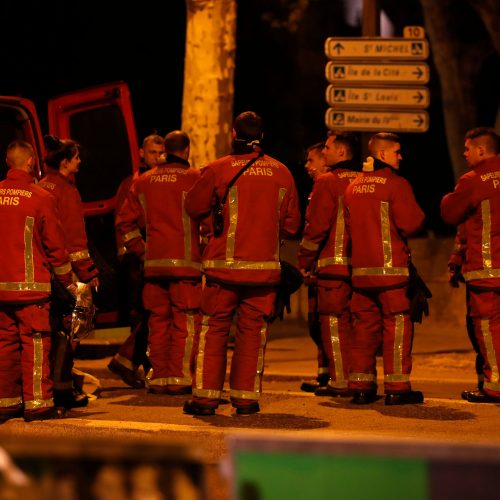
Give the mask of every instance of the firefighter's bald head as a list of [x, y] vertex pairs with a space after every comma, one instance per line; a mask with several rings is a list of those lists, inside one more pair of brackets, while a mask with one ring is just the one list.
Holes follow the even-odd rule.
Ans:
[[6, 161], [7, 165], [11, 168], [20, 169], [33, 174], [34, 156], [34, 151], [32, 147], [27, 141], [17, 140], [10, 143], [7, 148]]

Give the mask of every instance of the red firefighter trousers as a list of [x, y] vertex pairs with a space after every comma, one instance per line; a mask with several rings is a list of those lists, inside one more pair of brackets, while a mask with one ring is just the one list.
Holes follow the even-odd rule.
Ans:
[[230, 372], [230, 395], [233, 406], [238, 407], [248, 406], [260, 398], [268, 329], [268, 318], [273, 311], [276, 292], [275, 287], [263, 286], [234, 286], [211, 283], [207, 283], [202, 293], [202, 322], [199, 345], [196, 361], [196, 371], [193, 389], [194, 400], [203, 406], [217, 407], [221, 397], [226, 372], [227, 358], [227, 343], [234, 314], [236, 313], [236, 330], [235, 343]]
[[330, 379], [329, 386], [338, 391], [347, 391], [349, 374], [349, 347], [351, 328], [349, 306], [351, 294], [351, 288], [349, 283], [339, 280], [320, 280], [318, 284], [318, 310], [320, 318], [322, 341], [323, 347], [327, 355]]
[[353, 329], [351, 343], [351, 349], [349, 377], [349, 389], [357, 392], [376, 391], [377, 387], [376, 372], [376, 354], [381, 342], [383, 353], [384, 379], [384, 387], [385, 393], [398, 393], [411, 391], [410, 376], [412, 365], [411, 353], [413, 337], [413, 324], [409, 315], [409, 302], [406, 296], [406, 287], [397, 289], [370, 291], [371, 290], [354, 291], [351, 302], [351, 312], [353, 316]]
[[53, 406], [53, 388], [50, 376], [50, 363], [49, 359], [51, 343], [51, 336], [49, 320], [49, 303], [18, 306], [10, 305], [3, 305], [0, 310], [0, 409], [19, 407], [24, 403], [25, 412]]
[[486, 290], [475, 290], [470, 288], [470, 312], [474, 325], [474, 330], [479, 347], [484, 359], [484, 364], [483, 368], [484, 376], [484, 382], [483, 391], [487, 394], [496, 398], [500, 398], [500, 292], [495, 290], [490, 291]]
[[328, 357], [323, 346], [323, 342], [321, 336], [321, 332], [320, 319], [318, 309], [318, 289], [316, 284], [310, 284], [308, 287], [308, 325], [309, 335], [317, 347], [318, 372], [317, 373], [318, 377], [324, 377], [329, 374], [328, 367]]
[[199, 328], [200, 318], [199, 310], [201, 290], [201, 282], [193, 281], [165, 281], [147, 282], [144, 287], [143, 294], [144, 307], [149, 311], [149, 358], [152, 368], [147, 376], [148, 387], [166, 387], [173, 389], [192, 385], [192, 379], [194, 364], [194, 356]]

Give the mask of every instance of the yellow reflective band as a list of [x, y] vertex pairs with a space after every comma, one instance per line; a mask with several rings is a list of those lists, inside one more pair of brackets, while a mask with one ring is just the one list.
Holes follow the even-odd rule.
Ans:
[[383, 253], [384, 263], [384, 268], [392, 268], [392, 255], [391, 238], [390, 229], [389, 206], [389, 202], [381, 202], [380, 212], [381, 222], [381, 232]]
[[72, 271], [72, 268], [70, 263], [69, 263], [62, 266], [54, 267], [53, 269], [55, 274], [57, 275], [61, 275], [66, 274]]
[[178, 259], [149, 259], [144, 262], [144, 267], [189, 267], [193, 268], [197, 270], [201, 270], [201, 262], [195, 262], [186, 260]]
[[493, 391], [500, 392], [500, 383], [497, 383], [487, 382], [485, 380], [484, 384], [484, 388], [489, 389]]
[[394, 374], [401, 374], [402, 372], [403, 343], [404, 331], [404, 314], [396, 314], [395, 317], [394, 345], [393, 348], [393, 368]]
[[328, 367], [318, 367], [318, 375], [328, 374], [329, 372], [329, 371]]
[[90, 258], [90, 255], [88, 250], [83, 250], [81, 251], [80, 251], [69, 254], [70, 261], [72, 262], [84, 259]]
[[395, 276], [408, 276], [409, 272], [407, 268], [353, 268], [352, 273], [353, 276], [382, 276], [386, 275]]
[[332, 348], [334, 362], [335, 368], [335, 383], [340, 385], [345, 384], [345, 381], [343, 371], [343, 362], [341, 353], [339, 333], [338, 324], [338, 317], [330, 314], [329, 318], [330, 336], [330, 340]]
[[226, 249], [226, 259], [231, 261], [234, 259], [235, 241], [235, 237], [238, 218], [238, 193], [237, 188], [238, 187], [234, 186], [230, 188], [228, 199], [229, 215], [229, 225], [227, 234]]
[[326, 267], [330, 265], [350, 265], [352, 260], [348, 257], [331, 257], [329, 258], [323, 258], [318, 260], [318, 269]]
[[500, 269], [487, 269], [485, 270], [471, 271], [463, 274], [465, 280], [468, 281], [477, 279], [500, 278]]
[[33, 392], [34, 400], [42, 400], [43, 393], [42, 392], [43, 363], [43, 344], [42, 337], [41, 333], [33, 333]]
[[22, 404], [22, 399], [21, 397], [18, 397], [14, 398], [4, 398], [0, 399], [0, 407], [4, 408], [9, 407], [20, 405]]
[[152, 378], [148, 379], [148, 387], [152, 385], [158, 386], [177, 385], [191, 385], [191, 378], [173, 377], [168, 377], [166, 378]]
[[257, 392], [245, 391], [235, 390], [231, 389], [230, 392], [230, 397], [234, 398], [245, 399], [256, 400], [260, 399], [260, 392], [256, 391]]
[[15, 282], [10, 283], [0, 283], [0, 291], [36, 291], [49, 292], [51, 291], [51, 287], [50, 283], [37, 283]]
[[24, 401], [24, 406], [26, 410], [32, 410], [36, 409], [53, 407], [54, 405], [53, 399], [44, 400], [38, 399], [39, 400], [35, 399], [36, 400], [28, 401]]
[[126, 242], [138, 237], [141, 237], [141, 233], [139, 229], [136, 229], [122, 236], [123, 241]]
[[489, 325], [489, 319], [481, 319], [481, 331], [482, 331], [487, 358], [491, 367], [491, 377], [490, 382], [496, 383], [500, 383], [499, 376], [499, 370], [497, 364], [497, 359], [495, 349], [492, 338]]
[[304, 239], [302, 239], [301, 243], [300, 241], [300, 246], [305, 249], [308, 250], [312, 251], [316, 251], [318, 250], [320, 245], [318, 244], [316, 244], [308, 240]]
[[207, 261], [203, 261], [203, 267], [206, 269], [222, 269], [245, 270], [280, 270], [280, 266], [279, 262], [271, 261], [263, 262], [241, 261], [209, 260]]
[[489, 200], [484, 200], [481, 202], [482, 222], [483, 223], [482, 230], [482, 249], [483, 269], [492, 269], [491, 242], [491, 213], [490, 204]]
[[25, 224], [24, 233], [25, 255], [25, 282], [30, 283], [34, 281], [33, 243], [33, 239], [34, 217], [26, 217]]
[[[193, 347], [193, 343], [195, 334], [195, 328], [194, 315], [191, 313], [187, 313], [186, 323], [187, 333], [187, 337], [185, 343], [183, 361], [183, 380], [188, 380], [187, 384], [190, 385], [192, 384], [191, 373], [191, 359]], [[179, 384], [183, 384], [185, 382], [179, 382]]]
[[387, 382], [407, 382], [411, 379], [409, 374], [386, 374], [384, 377], [384, 381]]
[[183, 191], [182, 196], [182, 217], [184, 236], [184, 257], [186, 261], [190, 261], [191, 257], [192, 250], [191, 233], [191, 220], [189, 216], [186, 212], [184, 207], [185, 203], [185, 199], [187, 194], [188, 193]]
[[343, 260], [345, 256], [343, 252], [344, 248], [344, 236], [345, 224], [344, 219], [343, 198], [338, 196], [338, 205], [336, 223], [334, 250], [334, 257], [336, 261]]
[[352, 382], [376, 382], [376, 375], [374, 374], [354, 373], [350, 373], [349, 376], [349, 381]]
[[196, 362], [195, 383], [196, 389], [201, 390], [203, 389], [203, 380], [204, 358], [205, 354], [206, 334], [209, 328], [209, 315], [204, 315], [202, 319], [202, 327], [200, 333], [199, 345], [198, 350]]
[[254, 388], [255, 392], [260, 392], [262, 376], [263, 376], [264, 364], [264, 360], [265, 350], [267, 339], [267, 330], [268, 326], [266, 322], [261, 329], [260, 333], [261, 335], [261, 342], [259, 347], [257, 365], [256, 375], [254, 381]]
[[219, 390], [203, 389], [193, 388], [193, 396], [200, 397], [210, 398], [215, 399], [220, 399], [223, 391]]
[[276, 249], [274, 255], [275, 260], [279, 260], [281, 243], [280, 234], [281, 209], [282, 204], [287, 191], [287, 189], [283, 187], [279, 189], [277, 204], [277, 217], [276, 240]]

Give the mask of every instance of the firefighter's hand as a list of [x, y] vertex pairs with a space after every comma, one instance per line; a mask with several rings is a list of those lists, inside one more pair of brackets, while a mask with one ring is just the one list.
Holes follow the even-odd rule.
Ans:
[[460, 282], [464, 282], [464, 280], [463, 276], [461, 272], [461, 266], [457, 264], [452, 264], [451, 262], [448, 266], [448, 280], [450, 285], [455, 288], [458, 288]]

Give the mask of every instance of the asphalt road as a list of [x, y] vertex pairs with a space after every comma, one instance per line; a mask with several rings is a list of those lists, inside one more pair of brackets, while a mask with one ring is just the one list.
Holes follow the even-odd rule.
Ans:
[[[499, 404], [470, 404], [460, 398], [461, 390], [475, 386], [474, 357], [463, 331], [447, 331], [443, 328], [418, 327], [414, 347], [413, 388], [424, 392], [425, 402], [421, 405], [386, 407], [382, 396], [376, 403], [362, 407], [351, 404], [349, 399], [319, 397], [299, 391], [301, 380], [311, 378], [315, 370], [315, 348], [305, 332], [304, 325], [288, 324], [277, 328], [268, 344], [260, 414], [236, 417], [227, 393], [215, 417], [194, 417], [183, 414], [182, 407], [186, 396], [148, 395], [145, 390], [132, 390], [105, 368], [110, 358], [76, 360], [76, 366], [98, 378], [101, 386], [97, 397], [85, 408], [71, 411], [68, 419], [28, 423], [20, 419], [14, 419], [0, 426], [0, 441], [7, 449], [16, 441], [32, 442], [48, 440], [55, 444], [75, 440], [108, 443], [148, 443], [170, 447], [178, 444], [208, 466], [209, 498], [228, 498], [230, 480], [226, 475], [228, 460], [228, 440], [253, 435], [270, 438], [304, 439], [313, 443], [319, 440], [338, 439], [364, 439], [404, 440], [409, 445], [430, 442], [446, 446], [461, 444], [481, 444], [500, 447], [500, 419]], [[384, 385], [379, 380], [379, 394]], [[89, 391], [95, 386], [87, 385]]]

